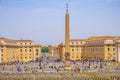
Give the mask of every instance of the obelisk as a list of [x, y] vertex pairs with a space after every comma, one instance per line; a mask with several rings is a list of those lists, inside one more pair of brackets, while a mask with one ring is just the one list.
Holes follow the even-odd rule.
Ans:
[[70, 67], [70, 44], [69, 46], [70, 42], [70, 38], [69, 25], [69, 15], [68, 8], [68, 4], [66, 4], [66, 8], [65, 21], [65, 65], [66, 67]]

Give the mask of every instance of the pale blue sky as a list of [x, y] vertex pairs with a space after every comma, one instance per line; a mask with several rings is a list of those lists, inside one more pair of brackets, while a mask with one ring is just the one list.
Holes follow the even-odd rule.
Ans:
[[111, 36], [120, 36], [120, 0], [0, 0], [0, 37], [5, 37], [13, 39], [30, 39], [39, 44], [46, 45], [55, 45], [65, 41], [64, 40], [65, 20], [65, 7], [67, 1], [69, 4], [70, 24], [70, 33], [71, 39], [82, 39], [87, 38], [91, 36], [102, 36], [106, 35]]

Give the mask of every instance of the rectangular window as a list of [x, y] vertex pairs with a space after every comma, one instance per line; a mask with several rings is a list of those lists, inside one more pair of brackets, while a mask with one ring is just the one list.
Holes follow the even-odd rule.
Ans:
[[36, 54], [38, 57], [38, 49], [36, 49]]
[[115, 55], [115, 53], [112, 54]]
[[115, 48], [113, 48], [113, 51], [115, 51]]
[[27, 48], [25, 48], [25, 52], [27, 52]]
[[1, 49], [1, 53], [3, 53], [3, 49]]
[[4, 54], [1, 54], [1, 58], [3, 55]]
[[36, 52], [38, 52], [38, 49], [36, 49]]
[[108, 51], [110, 51], [110, 48], [108, 48]]
[[72, 43], [73, 45], [73, 42]]
[[30, 50], [29, 48], [29, 52], [32, 52], [31, 48]]
[[81, 44], [83, 44], [82, 41]]
[[78, 52], [78, 49], [75, 50]]
[[20, 49], [20, 52], [22, 52], [22, 49]]
[[78, 42], [75, 43], [78, 44]]
[[74, 49], [71, 50], [74, 51]]
[[76, 50], [76, 54], [78, 54], [78, 50]]

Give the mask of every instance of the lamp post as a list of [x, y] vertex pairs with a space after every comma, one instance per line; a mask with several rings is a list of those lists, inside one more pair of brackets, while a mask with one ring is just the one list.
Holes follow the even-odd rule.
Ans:
[[91, 65], [90, 61], [90, 57], [88, 60], [88, 65], [89, 63], [88, 67], [89, 69]]
[[39, 69], [42, 69], [41, 64], [41, 56], [39, 59]]
[[102, 67], [102, 59], [100, 59], [100, 70]]

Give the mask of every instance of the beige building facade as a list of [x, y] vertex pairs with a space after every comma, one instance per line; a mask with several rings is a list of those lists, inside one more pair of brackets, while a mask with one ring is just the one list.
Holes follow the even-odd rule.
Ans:
[[[120, 61], [120, 43], [119, 41], [120, 39], [117, 40], [115, 39], [120, 37], [120, 36], [91, 36], [93, 37], [89, 37], [88, 39], [78, 40], [80, 39], [76, 40], [78, 39], [74, 40], [70, 40], [70, 56], [71, 54], [70, 59], [72, 60], [76, 60], [74, 61], [79, 60], [113, 60]], [[61, 44], [59, 44], [59, 51], [60, 57], [63, 61], [64, 59], [65, 47], [63, 43]]]
[[56, 59], [60, 59], [59, 51], [59, 47], [57, 46], [50, 46], [49, 49], [49, 56], [52, 58]]
[[[73, 61], [80, 60], [81, 60], [81, 56], [82, 52], [83, 52], [82, 45], [84, 45], [86, 40], [70, 40], [70, 60], [75, 60]], [[65, 52], [65, 48], [64, 44], [59, 44], [59, 51], [60, 57], [64, 62], [65, 59], [65, 55], [64, 57]]]
[[115, 60], [115, 45], [113, 41], [113, 39], [101, 39], [97, 40], [90, 40], [86, 41], [86, 44], [82, 46], [83, 48], [83, 53], [81, 57], [84, 59], [82, 60]]
[[36, 44], [34, 44], [34, 42], [30, 40], [15, 40], [4, 38], [0, 38], [0, 55], [1, 53], [0, 57], [1, 55], [0, 59], [1, 57], [1, 62], [11, 62], [18, 61], [23, 62], [34, 61], [38, 59], [39, 57], [40, 59], [41, 53], [41, 46]]

